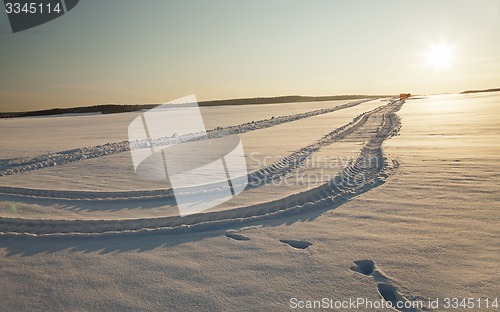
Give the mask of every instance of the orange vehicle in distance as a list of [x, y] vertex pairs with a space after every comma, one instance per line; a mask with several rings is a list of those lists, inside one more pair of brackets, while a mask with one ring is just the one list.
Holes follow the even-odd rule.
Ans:
[[408, 98], [412, 96], [411, 95], [410, 93], [401, 93], [400, 96], [400, 100], [403, 100]]

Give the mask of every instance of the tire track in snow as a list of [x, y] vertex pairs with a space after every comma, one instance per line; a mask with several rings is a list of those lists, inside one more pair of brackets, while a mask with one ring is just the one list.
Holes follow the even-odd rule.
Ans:
[[[17, 174], [64, 164], [116, 154], [130, 151], [130, 145], [128, 141], [121, 141], [123, 142], [108, 143], [91, 147], [86, 147], [67, 150], [53, 153], [49, 153], [30, 158], [20, 158], [0, 160], [0, 177]], [[337, 111], [353, 107], [374, 99], [365, 99], [344, 104], [330, 108], [319, 109], [307, 112], [254, 121], [243, 124], [209, 130], [204, 135], [188, 134], [175, 137], [164, 137], [151, 140], [141, 140], [132, 142], [138, 148], [149, 148], [152, 146], [164, 146], [177, 143], [189, 142], [208, 139], [213, 139], [273, 127], [282, 124]]]
[[0, 218], [0, 234], [6, 235], [51, 236], [87, 236], [140, 234], [159, 233], [178, 233], [195, 232], [218, 229], [266, 220], [319, 209], [325, 209], [338, 205], [355, 196], [384, 183], [393, 168], [399, 164], [385, 158], [382, 149], [382, 143], [400, 130], [400, 120], [396, 113], [405, 101], [395, 101], [387, 105], [389, 111], [383, 112], [383, 122], [376, 133], [362, 148], [357, 158], [352, 161], [347, 167], [328, 182], [318, 187], [273, 201], [230, 210], [220, 211], [191, 215], [184, 217], [170, 217], [143, 219], [115, 220], [48, 220], [8, 218]]
[[[343, 139], [357, 130], [364, 126], [368, 119], [372, 116], [388, 108], [392, 104], [386, 104], [359, 115], [350, 122], [328, 133], [318, 140], [265, 167], [248, 174], [246, 177], [237, 178], [232, 181], [235, 186], [245, 184], [248, 180], [248, 187], [255, 188], [264, 185], [281, 178], [300, 166], [313, 154], [319, 151], [321, 147], [326, 146]], [[90, 191], [53, 190], [45, 189], [32, 189], [28, 188], [0, 186], [0, 194], [12, 196], [18, 196], [36, 198], [67, 200], [96, 201], [96, 202], [109, 201], [144, 200], [163, 198], [164, 199], [173, 198], [174, 194], [172, 188], [164, 189], [104, 192]], [[225, 182], [208, 185], [204, 190], [206, 192], [217, 192], [225, 189]], [[187, 194], [194, 191], [187, 188], [177, 191]]]

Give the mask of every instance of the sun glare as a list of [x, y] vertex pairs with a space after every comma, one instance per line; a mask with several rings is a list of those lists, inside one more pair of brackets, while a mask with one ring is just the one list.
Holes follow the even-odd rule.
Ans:
[[427, 59], [428, 65], [432, 66], [436, 70], [447, 69], [451, 67], [451, 63], [453, 59], [453, 53], [452, 48], [444, 44], [440, 44], [434, 46], [430, 48], [427, 54]]

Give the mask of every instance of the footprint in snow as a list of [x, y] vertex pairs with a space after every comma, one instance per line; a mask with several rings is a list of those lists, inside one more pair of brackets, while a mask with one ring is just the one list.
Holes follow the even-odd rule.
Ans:
[[354, 265], [350, 267], [351, 270], [367, 276], [372, 276], [374, 280], [377, 284], [377, 290], [380, 295], [385, 301], [390, 303], [395, 310], [403, 312], [415, 312], [420, 311], [414, 307], [411, 301], [401, 294], [393, 283], [389, 277], [388, 277], [381, 271], [375, 267], [375, 264], [372, 260], [366, 259], [364, 260], [360, 260], [354, 261]]
[[240, 241], [245, 241], [250, 240], [250, 238], [244, 235], [232, 232], [229, 232], [225, 233], [225, 236], [232, 239]]
[[371, 260], [356, 260], [358, 261], [354, 261], [354, 266], [349, 267], [351, 270], [368, 276], [372, 275], [375, 269], [375, 265], [373, 261]]
[[284, 239], [279, 241], [282, 243], [287, 244], [295, 248], [300, 249], [305, 249], [314, 244], [312, 243], [307, 241], [293, 240], [288, 240]]

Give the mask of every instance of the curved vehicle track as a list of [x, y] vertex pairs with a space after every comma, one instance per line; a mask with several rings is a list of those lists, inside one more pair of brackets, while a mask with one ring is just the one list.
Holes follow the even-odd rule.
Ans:
[[[111, 143], [90, 147], [79, 148], [41, 155], [31, 158], [22, 158], [6, 159], [0, 160], [0, 177], [22, 173], [54, 166], [58, 166], [87, 159], [91, 159], [130, 151], [130, 144], [127, 140], [121, 142]], [[132, 142], [135, 148], [149, 148], [152, 146], [164, 146], [179, 143], [218, 138], [273, 127], [282, 124], [329, 113], [344, 109], [350, 108], [371, 100], [373, 99], [367, 99], [351, 102], [330, 108], [319, 109], [312, 111], [273, 118], [249, 122], [244, 124], [209, 130], [204, 134], [192, 134], [182, 135], [178, 137], [164, 137], [151, 140], [141, 140]]]
[[[297, 150], [285, 157], [267, 166], [250, 173], [246, 177], [242, 177], [233, 181], [234, 186], [245, 184], [248, 180], [248, 187], [255, 188], [269, 183], [274, 180], [280, 179], [301, 165], [313, 154], [317, 152], [323, 147], [343, 139], [362, 127], [370, 117], [386, 109], [390, 104], [386, 104], [378, 107], [374, 109], [359, 115], [350, 122], [328, 133], [318, 140], [304, 147]], [[11, 196], [19, 196], [35, 198], [66, 200], [97, 201], [95, 202], [110, 201], [139, 200], [145, 200], [163, 198], [173, 198], [174, 194], [172, 188], [162, 189], [127, 191], [101, 192], [93, 191], [80, 191], [40, 189], [0, 186], [0, 194]], [[209, 192], [218, 192], [225, 185], [215, 184], [205, 186], [204, 191]], [[186, 187], [182, 192], [188, 193], [193, 191]]]
[[[397, 133], [401, 125], [399, 117], [395, 113], [403, 106], [404, 101], [393, 101], [388, 104], [376, 109], [382, 120], [381, 124], [375, 133], [364, 145], [358, 155], [348, 166], [329, 181], [315, 188], [273, 201], [230, 210], [220, 211], [190, 215], [186, 217], [171, 217], [140, 219], [114, 220], [44, 220], [34, 219], [0, 218], [0, 234], [5, 235], [52, 236], [91, 236], [160, 233], [179, 233], [211, 230], [261, 221], [304, 212], [332, 207], [383, 183], [398, 163], [384, 157], [382, 147], [384, 141]], [[321, 142], [327, 142], [335, 137], [329, 133], [318, 141], [303, 149], [314, 150], [314, 146], [321, 147]], [[357, 117], [352, 123], [362, 122], [364, 114]]]

